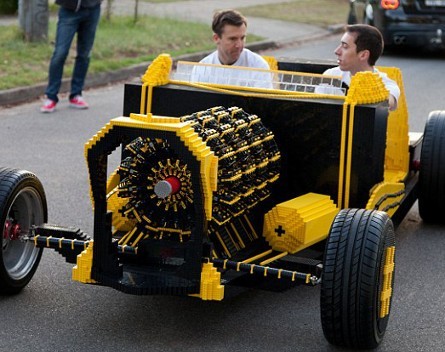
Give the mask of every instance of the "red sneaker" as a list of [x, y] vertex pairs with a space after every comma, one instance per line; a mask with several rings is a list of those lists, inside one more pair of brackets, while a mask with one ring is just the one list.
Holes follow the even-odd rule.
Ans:
[[41, 112], [44, 113], [50, 113], [54, 112], [55, 108], [57, 104], [57, 102], [50, 99], [46, 99], [40, 109]]
[[70, 104], [70, 107], [78, 109], [88, 109], [89, 107], [88, 103], [84, 100], [82, 96], [78, 95], [76, 96], [75, 96], [69, 100]]

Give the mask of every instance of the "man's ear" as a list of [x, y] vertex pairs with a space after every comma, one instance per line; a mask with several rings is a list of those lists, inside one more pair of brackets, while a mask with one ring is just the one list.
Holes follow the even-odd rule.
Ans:
[[217, 44], [219, 42], [220, 38], [218, 35], [219, 34], [213, 33], [213, 37], [212, 37], [214, 42]]
[[365, 49], [365, 50], [360, 51], [358, 54], [361, 61], [369, 62], [368, 61], [370, 55], [370, 51]]

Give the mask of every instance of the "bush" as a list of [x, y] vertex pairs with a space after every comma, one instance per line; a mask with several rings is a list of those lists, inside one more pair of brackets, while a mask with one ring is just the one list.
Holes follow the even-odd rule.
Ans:
[[4, 14], [2, 15], [9, 14], [16, 14], [18, 10], [18, 0], [1, 0], [0, 3], [0, 14]]

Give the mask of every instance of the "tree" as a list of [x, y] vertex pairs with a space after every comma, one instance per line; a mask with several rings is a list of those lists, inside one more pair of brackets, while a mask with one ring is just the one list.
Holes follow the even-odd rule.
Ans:
[[106, 6], [105, 9], [105, 19], [108, 21], [110, 21], [112, 13], [112, 7], [114, 0], [107, 0]]
[[135, 0], [134, 18], [134, 23], [137, 23], [138, 19], [138, 14], [139, 0]]
[[49, 17], [48, 0], [19, 0], [18, 2], [19, 22], [25, 41], [33, 42], [46, 41], [48, 37], [48, 29]]

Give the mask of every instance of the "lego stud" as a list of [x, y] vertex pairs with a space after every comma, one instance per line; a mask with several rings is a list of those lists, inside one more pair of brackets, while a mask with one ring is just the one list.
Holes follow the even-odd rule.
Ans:
[[154, 190], [155, 193], [158, 197], [163, 199], [178, 192], [181, 188], [181, 184], [178, 178], [174, 176], [170, 176], [165, 179], [160, 181], [155, 185]]

